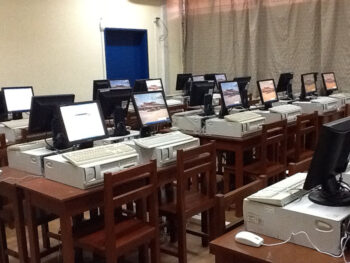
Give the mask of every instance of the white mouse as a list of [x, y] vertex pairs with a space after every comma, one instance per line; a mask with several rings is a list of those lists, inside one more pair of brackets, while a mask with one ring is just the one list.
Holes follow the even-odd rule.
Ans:
[[260, 247], [263, 243], [264, 239], [259, 236], [247, 231], [242, 231], [238, 233], [237, 233], [235, 237], [235, 240], [240, 243], [251, 246], [256, 247]]

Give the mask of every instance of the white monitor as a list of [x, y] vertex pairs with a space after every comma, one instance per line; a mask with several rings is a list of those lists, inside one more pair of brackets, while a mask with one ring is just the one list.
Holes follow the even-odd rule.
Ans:
[[130, 83], [128, 79], [120, 79], [116, 80], [109, 80], [110, 86], [112, 89], [119, 88], [131, 87]]
[[162, 91], [163, 89], [163, 87], [161, 79], [149, 79], [145, 81], [146, 83], [147, 90], [148, 92], [155, 91]]
[[65, 133], [70, 144], [76, 144], [95, 140], [107, 137], [107, 132], [103, 117], [102, 116], [100, 107], [98, 102], [94, 101], [95, 102], [87, 102], [72, 104], [73, 105], [60, 106], [60, 113], [64, 127]]
[[33, 94], [33, 88], [31, 87], [11, 87], [7, 88], [7, 87], [2, 89], [4, 95], [6, 107], [8, 112], [22, 112], [29, 111], [31, 106], [31, 101]]

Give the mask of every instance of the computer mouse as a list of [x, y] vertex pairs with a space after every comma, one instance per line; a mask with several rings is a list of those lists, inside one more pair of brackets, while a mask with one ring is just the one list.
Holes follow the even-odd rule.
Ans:
[[256, 247], [260, 247], [263, 243], [264, 239], [257, 235], [247, 231], [242, 231], [238, 233], [237, 233], [235, 237], [235, 240], [240, 243], [251, 246]]

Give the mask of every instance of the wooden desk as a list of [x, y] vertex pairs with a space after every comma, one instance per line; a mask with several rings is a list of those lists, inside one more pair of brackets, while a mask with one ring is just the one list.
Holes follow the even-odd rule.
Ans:
[[[242, 225], [234, 230], [216, 239], [210, 243], [210, 252], [215, 255], [215, 263], [265, 263], [269, 262], [278, 263], [323, 263], [321, 262], [333, 263], [344, 262], [343, 258], [334, 258], [330, 256], [322, 254], [313, 249], [290, 243], [277, 246], [269, 247], [263, 246], [258, 248], [252, 247], [237, 243], [234, 238], [236, 233], [245, 229]], [[262, 235], [266, 244], [281, 242], [280, 240]], [[350, 255], [349, 251], [347, 251], [346, 255]]]

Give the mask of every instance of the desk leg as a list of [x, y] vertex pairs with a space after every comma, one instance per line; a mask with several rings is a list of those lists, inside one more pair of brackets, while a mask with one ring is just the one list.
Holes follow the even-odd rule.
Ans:
[[72, 228], [71, 217], [65, 213], [60, 217], [61, 236], [62, 246], [62, 252], [63, 262], [68, 263], [74, 262], [74, 248], [72, 232]]
[[243, 152], [243, 148], [240, 148], [235, 151], [235, 171], [236, 169], [235, 178], [235, 189], [239, 189], [238, 188], [243, 186]]
[[31, 197], [30, 193], [26, 192], [25, 195], [25, 201], [27, 220], [27, 224], [29, 236], [31, 260], [29, 261], [32, 263], [40, 263], [40, 252], [39, 248], [38, 231], [35, 213], [35, 207], [32, 206], [31, 201]]

